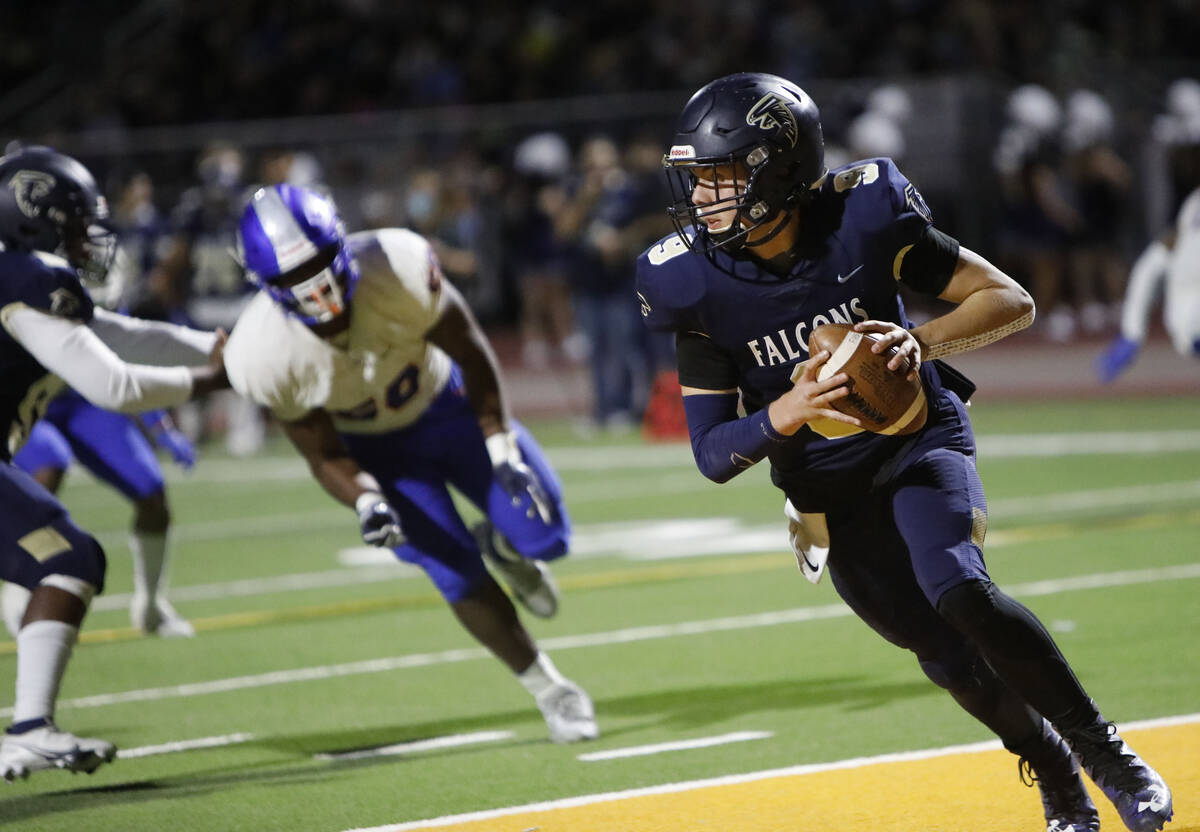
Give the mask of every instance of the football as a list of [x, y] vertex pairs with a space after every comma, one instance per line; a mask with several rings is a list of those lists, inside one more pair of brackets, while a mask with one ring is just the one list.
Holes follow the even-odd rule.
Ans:
[[925, 425], [928, 407], [920, 377], [910, 382], [907, 378], [909, 361], [898, 371], [889, 370], [887, 363], [897, 353], [894, 347], [880, 354], [873, 353], [870, 348], [877, 335], [854, 331], [852, 326], [844, 324], [826, 324], [813, 329], [808, 342], [810, 355], [828, 350], [831, 358], [819, 369], [818, 380], [824, 380], [840, 372], [848, 374], [850, 394], [833, 402], [831, 407], [860, 419], [865, 430], [887, 435], [902, 435], [914, 433]]

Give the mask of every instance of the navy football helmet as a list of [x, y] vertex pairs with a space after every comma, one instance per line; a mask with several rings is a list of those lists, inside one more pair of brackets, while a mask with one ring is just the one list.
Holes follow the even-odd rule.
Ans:
[[111, 226], [108, 206], [92, 175], [83, 164], [73, 158], [47, 147], [29, 145], [0, 158], [0, 241], [10, 251], [39, 251], [55, 254], [64, 258], [76, 269], [81, 279], [96, 286], [104, 281], [116, 253], [116, 236]]
[[[673, 145], [663, 159], [674, 203], [667, 209], [680, 236], [693, 250], [708, 251], [720, 248], [732, 251], [744, 245], [749, 232], [775, 219], [781, 212], [807, 203], [825, 173], [822, 130], [818, 108], [808, 94], [788, 80], [764, 73], [740, 73], [716, 79], [695, 93], [684, 108], [678, 120]], [[728, 196], [721, 195], [711, 204], [696, 206], [690, 202], [699, 169], [707, 169], [706, 177], [715, 180], [719, 166], [733, 166], [736, 179]], [[734, 209], [734, 222], [719, 231], [709, 231], [704, 219]]]
[[268, 294], [287, 311], [309, 326], [327, 322], [344, 313], [358, 280], [359, 268], [347, 245], [343, 225], [331, 199], [310, 189], [285, 185], [276, 185], [255, 190], [244, 210], [238, 225], [238, 256], [246, 271], [247, 280]]

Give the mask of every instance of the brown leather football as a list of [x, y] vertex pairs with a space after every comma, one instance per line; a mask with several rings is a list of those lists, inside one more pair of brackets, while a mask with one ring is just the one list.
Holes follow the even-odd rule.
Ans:
[[818, 378], [823, 380], [843, 371], [849, 376], [850, 394], [833, 402], [832, 406], [839, 411], [860, 418], [865, 430], [888, 435], [910, 434], [924, 427], [928, 407], [924, 391], [919, 377], [910, 382], [907, 378], [908, 362], [898, 371], [891, 371], [886, 365], [896, 352], [894, 347], [880, 354], [873, 353], [870, 348], [877, 334], [855, 332], [852, 326], [844, 324], [826, 324], [813, 329], [808, 342], [810, 356], [827, 349], [832, 357], [819, 369]]

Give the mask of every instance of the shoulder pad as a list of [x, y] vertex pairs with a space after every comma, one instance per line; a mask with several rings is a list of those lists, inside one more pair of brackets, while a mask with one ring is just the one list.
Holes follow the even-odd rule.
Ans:
[[81, 284], [75, 271], [62, 258], [42, 253], [22, 254], [15, 253], [5, 256], [0, 269], [0, 307], [15, 303], [22, 303], [30, 307], [55, 316], [87, 323], [92, 319], [94, 308], [93, 301]]
[[878, 157], [858, 161], [830, 171], [824, 188], [846, 196], [846, 217], [863, 230], [896, 227], [902, 237], [915, 239], [932, 221], [931, 212], [916, 187], [898, 168], [891, 158]]
[[696, 327], [694, 308], [706, 293], [703, 267], [707, 267], [707, 262], [690, 250], [684, 241], [674, 233], [652, 245], [638, 257], [636, 272], [637, 297], [646, 325], [655, 331], [670, 331]]

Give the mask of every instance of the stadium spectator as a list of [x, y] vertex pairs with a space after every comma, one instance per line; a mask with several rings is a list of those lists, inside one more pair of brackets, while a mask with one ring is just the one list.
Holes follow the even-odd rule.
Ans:
[[[384, 229], [345, 236], [332, 201], [310, 190], [281, 185], [255, 191], [240, 218], [238, 245], [250, 280], [260, 290], [237, 322], [225, 355], [232, 385], [249, 399], [271, 409], [325, 491], [357, 512], [365, 543], [391, 548], [396, 556], [423, 568], [466, 630], [510, 669], [535, 700], [556, 743], [597, 737], [593, 706], [583, 689], [563, 677], [523, 626], [512, 603], [485, 566], [494, 569], [531, 613], [546, 618], [558, 612], [558, 592], [546, 563], [568, 553], [569, 522], [557, 479], [536, 442], [509, 414], [492, 348], [457, 290], [444, 278], [429, 242], [408, 229]], [[468, 531], [449, 492], [452, 485], [487, 516]]]
[[1076, 333], [1076, 315], [1067, 291], [1066, 249], [1069, 239], [1081, 230], [1084, 219], [1068, 200], [1061, 172], [1062, 159], [1059, 132], [1062, 119], [1061, 106], [1051, 92], [1041, 85], [1027, 84], [1015, 89], [1008, 98], [1007, 113], [1010, 120], [1000, 135], [993, 160], [1002, 184], [1003, 218], [998, 247], [1003, 254], [1005, 270], [1012, 272], [1031, 293], [1043, 316], [1042, 329], [1050, 340], [1060, 342], [1070, 341]]
[[[827, 569], [840, 596], [860, 618], [893, 644], [913, 651], [926, 675], [998, 736], [1040, 786], [1048, 829], [1099, 830], [1099, 818], [1079, 772], [1085, 770], [1133, 831], [1159, 829], [1172, 815], [1171, 794], [1161, 777], [1132, 752], [1093, 703], [1040, 620], [991, 581], [983, 557], [987, 510], [966, 403], [975, 386], [937, 359], [991, 344], [1033, 322], [1033, 300], [1013, 279], [935, 227], [925, 201], [890, 159], [878, 158], [826, 171], [819, 113], [813, 99], [792, 83], [771, 75], [745, 73], [717, 79], [699, 90], [684, 107], [665, 164], [673, 185], [678, 233], [651, 247], [638, 261], [639, 298], [649, 327], [675, 332], [680, 377], [696, 463], [705, 476], [722, 483], [769, 457], [772, 482], [784, 492], [789, 529], [800, 568], [814, 583]], [[896, 348], [887, 366], [921, 380], [929, 415], [919, 430], [905, 437], [865, 432], [860, 421], [835, 407], [853, 393], [838, 365], [825, 374], [829, 352], [805, 355], [807, 333], [831, 319], [851, 324], [856, 333], [875, 333], [874, 353]], [[896, 281], [953, 304], [947, 312], [912, 328], [897, 294]]]
[[1081, 329], [1088, 335], [1111, 331], [1119, 319], [1127, 266], [1120, 246], [1127, 235], [1129, 194], [1133, 184], [1133, 172], [1113, 146], [1115, 120], [1111, 107], [1103, 96], [1091, 90], [1075, 90], [1068, 98], [1063, 132], [1064, 176], [1070, 199], [1080, 217], [1080, 226], [1069, 242], [1068, 263], [1071, 293]]

